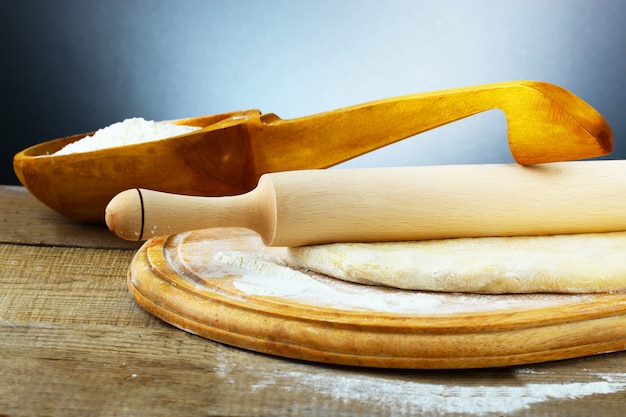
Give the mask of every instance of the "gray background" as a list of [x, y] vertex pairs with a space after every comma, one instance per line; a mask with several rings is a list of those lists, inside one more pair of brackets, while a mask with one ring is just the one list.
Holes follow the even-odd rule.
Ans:
[[[89, 132], [132, 116], [161, 120], [256, 108], [288, 119], [393, 96], [501, 81], [531, 79], [555, 83], [574, 92], [599, 110], [612, 126], [617, 146], [611, 158], [626, 158], [626, 66], [624, 58], [626, 35], [626, 1], [609, 0], [439, 1], [383, 0], [213, 1], [203, 0], [0, 0], [0, 33], [4, 42], [2, 65], [2, 126], [0, 184], [18, 184], [11, 165], [13, 155], [27, 146], [76, 133]], [[506, 142], [506, 123], [502, 114], [495, 110], [428, 132], [358, 159], [343, 166], [375, 166], [512, 161]]]

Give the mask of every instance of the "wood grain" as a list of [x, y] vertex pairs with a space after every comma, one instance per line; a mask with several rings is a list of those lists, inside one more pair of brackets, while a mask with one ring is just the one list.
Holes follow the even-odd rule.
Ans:
[[[600, 375], [623, 382], [626, 353], [618, 353], [526, 366], [466, 371], [410, 371], [323, 365], [269, 356], [231, 347], [189, 334], [156, 319], [135, 304], [126, 287], [126, 275], [135, 249], [105, 248], [106, 240], [98, 233], [87, 233], [83, 236], [60, 216], [41, 216], [41, 205], [14, 187], [0, 187], [0, 219], [10, 218], [30, 231], [26, 234], [2, 224], [0, 251], [0, 415], [9, 416], [238, 416], [452, 416], [453, 401], [465, 395], [460, 407], [464, 415], [557, 416], [622, 416], [626, 390], [591, 394], [577, 398], [547, 398], [531, 401], [541, 392], [560, 387], [575, 389], [606, 382]], [[517, 408], [506, 404], [529, 400]], [[489, 404], [497, 408], [489, 412], [484, 411]], [[11, 200], [23, 197], [23, 205]]]
[[131, 249], [138, 249], [140, 245], [136, 243], [126, 241], [117, 237], [108, 230], [105, 225], [81, 223], [63, 216], [49, 208], [39, 201], [23, 187], [0, 185], [0, 194], [2, 198], [0, 202], [0, 242], [39, 245], [54, 245], [84, 247]]

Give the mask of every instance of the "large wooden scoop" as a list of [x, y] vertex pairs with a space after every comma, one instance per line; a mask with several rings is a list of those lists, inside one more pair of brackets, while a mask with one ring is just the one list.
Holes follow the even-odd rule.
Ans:
[[522, 165], [590, 158], [608, 154], [614, 148], [611, 130], [601, 115], [581, 99], [561, 88], [547, 83], [520, 81], [493, 84], [396, 97], [291, 120], [283, 120], [274, 114], [262, 114], [253, 110], [179, 120], [175, 123], [203, 127], [195, 132], [163, 140], [68, 155], [54, 155], [61, 147], [86, 135], [77, 135], [37, 145], [18, 153], [14, 159], [14, 169], [21, 182], [40, 200], [62, 214], [83, 221], [100, 222], [104, 220], [104, 208], [111, 198], [127, 188], [144, 188], [173, 193], [202, 196], [220, 196], [241, 194], [253, 189], [262, 174], [280, 171], [326, 168], [419, 133], [490, 109], [501, 109], [507, 117], [509, 145], [514, 159]]
[[214, 227], [244, 227], [256, 231], [268, 246], [296, 246], [334, 242], [393, 241], [488, 236], [543, 235], [620, 231], [626, 229], [626, 161], [580, 161], [526, 166], [510, 164], [364, 169], [296, 171], [266, 174], [262, 176], [257, 188], [244, 195], [228, 197], [202, 197], [184, 196], [145, 190], [128, 190], [115, 197], [106, 208], [106, 220], [110, 229], [120, 237], [131, 240], [144, 240], [152, 237]]

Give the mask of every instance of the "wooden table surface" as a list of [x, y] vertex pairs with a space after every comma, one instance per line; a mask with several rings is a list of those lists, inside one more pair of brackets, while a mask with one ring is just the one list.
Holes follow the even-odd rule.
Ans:
[[500, 369], [434, 371], [366, 369], [308, 363], [264, 355], [227, 346], [186, 333], [151, 316], [135, 304], [126, 287], [126, 272], [138, 245], [117, 239], [102, 225], [79, 224], [58, 215], [33, 198], [23, 187], [0, 186], [0, 416], [385, 416], [443, 415], [518, 416], [623, 416], [626, 397], [626, 351], [571, 360]]

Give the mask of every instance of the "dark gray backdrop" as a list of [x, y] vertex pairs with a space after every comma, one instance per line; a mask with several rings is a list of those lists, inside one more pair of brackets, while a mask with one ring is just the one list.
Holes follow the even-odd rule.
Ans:
[[[617, 143], [612, 158], [626, 158], [626, 60], [626, 1], [610, 0], [406, 1], [348, 0], [249, 1], [167, 0], [0, 0], [1, 33], [5, 52], [2, 61], [2, 127], [0, 184], [18, 184], [11, 165], [13, 155], [27, 146], [71, 134], [88, 132], [132, 116], [161, 120], [253, 108], [291, 118], [398, 95], [508, 80], [531, 79], [555, 83], [573, 91], [598, 109], [612, 125]], [[500, 112], [488, 112], [416, 137], [363, 157], [344, 166], [370, 166], [511, 161], [506, 142], [506, 124]]]

